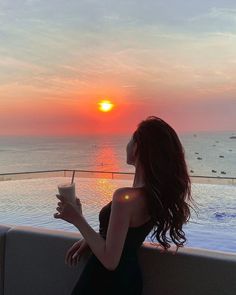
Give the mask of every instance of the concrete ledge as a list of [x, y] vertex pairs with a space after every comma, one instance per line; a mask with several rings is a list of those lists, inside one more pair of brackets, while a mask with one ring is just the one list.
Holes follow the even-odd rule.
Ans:
[[142, 269], [144, 286], [143, 295], [157, 294], [162, 295], [236, 295], [236, 254], [231, 254], [220, 251], [213, 251], [196, 248], [180, 248], [176, 255], [175, 252], [176, 248], [172, 247], [166, 253], [148, 243], [144, 243], [139, 252], [139, 261]]
[[18, 226], [9, 230], [6, 239], [5, 264], [5, 274], [4, 295], [50, 295], [54, 294], [63, 295], [68, 295], [77, 281], [80, 274], [90, 254], [90, 251], [83, 256], [76, 268], [71, 268], [65, 264], [65, 255], [69, 247], [76, 241], [83, 237], [79, 234], [54, 230], [50, 230], [23, 226]]
[[[77, 281], [87, 261], [91, 254], [91, 250], [87, 251], [76, 267], [72, 268], [68, 267], [64, 262], [66, 253], [69, 247], [76, 241], [82, 238], [79, 232], [77, 233], [26, 226], [17, 226], [10, 228], [6, 226], [0, 226], [0, 237], [1, 241], [5, 239], [5, 253], [2, 242], [1, 263], [5, 256], [4, 271], [4, 276], [1, 275], [1, 281], [4, 277], [4, 293], [0, 293], [6, 295], [69, 295]], [[195, 248], [180, 248], [176, 255], [173, 246], [168, 252], [164, 252], [147, 242], [144, 242], [143, 246], [139, 249], [139, 260], [143, 276], [143, 295], [236, 295], [236, 254], [232, 254], [219, 251], [213, 251]]]
[[0, 295], [3, 295], [4, 289], [4, 272], [5, 254], [5, 241], [7, 232], [10, 230], [11, 226], [12, 225], [0, 225]]

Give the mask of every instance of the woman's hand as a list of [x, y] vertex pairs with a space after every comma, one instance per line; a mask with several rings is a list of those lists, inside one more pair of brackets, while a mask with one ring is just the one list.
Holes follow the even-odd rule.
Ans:
[[78, 220], [79, 217], [82, 216], [82, 206], [79, 199], [77, 197], [76, 199], [76, 203], [67, 202], [63, 201], [62, 197], [61, 196], [57, 194], [56, 197], [61, 201], [57, 203], [58, 207], [55, 209], [60, 213], [56, 213], [54, 214], [54, 218], [60, 218], [70, 223], [75, 224]]
[[66, 254], [65, 259], [65, 263], [69, 265], [70, 266], [75, 266], [78, 262], [80, 257], [85, 251], [85, 250], [89, 248], [89, 246], [85, 239], [83, 237], [82, 239], [74, 243], [69, 249]]

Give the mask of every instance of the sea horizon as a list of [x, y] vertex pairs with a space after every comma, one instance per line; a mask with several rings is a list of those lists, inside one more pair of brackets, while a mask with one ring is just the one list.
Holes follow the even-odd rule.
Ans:
[[[107, 133], [72, 133], [74, 134], [67, 133], [63, 133], [59, 134], [55, 133], [46, 134], [48, 133], [39, 134], [33, 133], [34, 134], [29, 133], [25, 134], [24, 133], [20, 134], [0, 134], [0, 137], [66, 137], [83, 136], [87, 137], [92, 136], [93, 137], [100, 136], [128, 136], [132, 134], [135, 130], [131, 132], [114, 133], [111, 132]], [[187, 131], [189, 130], [183, 131], [179, 131], [175, 130], [178, 135], [184, 134], [184, 135], [200, 133], [212, 133], [210, 134], [219, 133], [234, 133], [232, 134], [236, 136], [236, 130], [234, 129], [228, 129], [224, 130], [193, 130]]]
[[[77, 135], [33, 136], [25, 135], [11, 136], [13, 135], [4, 136], [0, 135], [0, 173], [8, 173], [45, 170], [66, 169], [99, 170], [133, 172], [135, 168], [126, 164], [126, 147], [131, 135], [125, 133], [116, 135], [109, 134]], [[215, 131], [213, 132], [207, 131], [178, 134], [178, 135], [185, 151], [186, 161], [191, 175], [214, 176], [223, 176], [236, 177], [236, 139], [230, 139], [231, 136], [235, 136], [236, 132], [228, 131]]]
[[[48, 170], [86, 170], [128, 172], [135, 173], [135, 167], [126, 163], [126, 146], [131, 135], [80, 136], [32, 137], [28, 136], [8, 137], [0, 137], [0, 174], [5, 173], [28, 172]], [[186, 232], [189, 239], [189, 246], [232, 252], [236, 251], [236, 242], [234, 237], [236, 217], [235, 185], [209, 184], [192, 183], [194, 198], [200, 205], [199, 217], [194, 216], [186, 227]], [[59, 177], [42, 178], [41, 176], [33, 179], [9, 180], [0, 181], [0, 190], [2, 219], [2, 223], [13, 223], [19, 225], [29, 225], [73, 231], [76, 230], [65, 224], [60, 224], [52, 220], [53, 209], [56, 203], [55, 198], [57, 183], [67, 178]], [[190, 177], [200, 175], [206, 177], [212, 176], [219, 177], [236, 177], [236, 140], [229, 138], [235, 134], [229, 130], [228, 132], [195, 132], [179, 136], [184, 149]], [[109, 179], [102, 178], [82, 177], [76, 177], [77, 189], [83, 203], [87, 220], [95, 230], [98, 226], [98, 213], [102, 206], [109, 202], [113, 192], [117, 187], [131, 185], [133, 180]], [[223, 235], [225, 242], [224, 244], [218, 242]], [[41, 205], [37, 208], [40, 199]]]

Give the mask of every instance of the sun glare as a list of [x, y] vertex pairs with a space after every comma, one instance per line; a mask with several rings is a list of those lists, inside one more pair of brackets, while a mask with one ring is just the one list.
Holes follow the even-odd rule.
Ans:
[[108, 100], [103, 100], [97, 104], [99, 104], [99, 110], [103, 112], [108, 112], [112, 110], [114, 106], [114, 104], [113, 104]]

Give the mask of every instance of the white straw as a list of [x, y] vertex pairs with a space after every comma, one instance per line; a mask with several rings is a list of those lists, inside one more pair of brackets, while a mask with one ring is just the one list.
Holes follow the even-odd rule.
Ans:
[[71, 184], [73, 184], [75, 172], [75, 170], [73, 170], [72, 179], [71, 180]]

